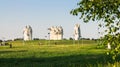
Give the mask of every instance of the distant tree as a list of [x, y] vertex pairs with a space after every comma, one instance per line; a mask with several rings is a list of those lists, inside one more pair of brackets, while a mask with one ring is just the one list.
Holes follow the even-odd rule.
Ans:
[[74, 39], [70, 37], [69, 40], [73, 40]]
[[23, 39], [23, 38], [15, 38], [14, 41], [24, 40]]
[[90, 40], [90, 38], [80, 38], [83, 40]]
[[13, 41], [15, 40], [7, 40], [7, 42]]
[[95, 21], [104, 21], [102, 22], [103, 23], [99, 22], [99, 27], [102, 28], [104, 27], [106, 30], [104, 32], [108, 33], [105, 35], [104, 36], [104, 43], [110, 43], [111, 47], [111, 49], [107, 54], [112, 57], [110, 58], [113, 59], [114, 62], [116, 59], [117, 54], [118, 56], [118, 52], [120, 49], [120, 33], [119, 35], [120, 29], [120, 0], [79, 0], [81, 1], [77, 4], [78, 6], [78, 8], [72, 10], [71, 13], [72, 14], [78, 16], [80, 16], [80, 19], [84, 19], [82, 20], [86, 23], [90, 21], [90, 20]]
[[63, 38], [63, 40], [68, 40], [65, 38]]
[[3, 40], [0, 40], [0, 44], [2, 41]]
[[35, 38], [32, 40], [41, 40], [39, 38]]

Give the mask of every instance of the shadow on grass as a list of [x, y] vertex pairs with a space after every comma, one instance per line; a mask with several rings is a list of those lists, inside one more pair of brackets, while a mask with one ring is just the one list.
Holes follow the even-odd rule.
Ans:
[[0, 54], [9, 53], [21, 52], [27, 52], [29, 50], [19, 50], [15, 51], [11, 50], [12, 51], [8, 50], [10, 51], [7, 50], [5, 51], [0, 51]]
[[[79, 55], [75, 56], [77, 55], [65, 56], [54, 57], [44, 58], [33, 58], [35, 57], [27, 58], [0, 58], [0, 67], [106, 67], [105, 65], [109, 62], [106, 62], [110, 59], [109, 58], [103, 54], [99, 54], [101, 55]], [[120, 61], [120, 59], [117, 60]]]

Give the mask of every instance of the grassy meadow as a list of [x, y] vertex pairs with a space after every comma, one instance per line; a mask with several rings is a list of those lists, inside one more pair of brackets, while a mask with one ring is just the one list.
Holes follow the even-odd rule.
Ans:
[[[32, 41], [25, 41], [27, 42], [21, 41], [15, 41], [7, 42], [13, 45], [11, 49], [9, 45], [7, 46], [0, 46], [0, 67], [112, 67], [112, 64], [108, 63], [109, 57], [107, 57], [105, 53], [107, 50], [108, 49], [101, 48], [97, 48], [97, 41], [87, 40], [82, 40], [78, 41], [68, 40], [55, 41], [49, 40], [36, 40]], [[116, 64], [118, 67], [120, 66], [119, 59], [118, 57], [118, 62], [116, 62]]]

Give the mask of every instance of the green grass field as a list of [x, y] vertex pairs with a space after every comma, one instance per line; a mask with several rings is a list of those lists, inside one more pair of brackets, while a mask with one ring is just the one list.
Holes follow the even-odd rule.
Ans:
[[[98, 42], [89, 40], [77, 41], [67, 40], [57, 41], [41, 40], [37, 40], [35, 41], [26, 41], [28, 42], [20, 41], [15, 41], [7, 42], [12, 44], [12, 48], [11, 49], [9, 45], [7, 46], [0, 46], [0, 67], [112, 67], [112, 64], [111, 64], [107, 62], [109, 58], [107, 57], [105, 53], [107, 50], [108, 49], [98, 48], [97, 47], [97, 43]], [[119, 58], [117, 63], [116, 61], [116, 65], [119, 67], [120, 65], [119, 60]]]

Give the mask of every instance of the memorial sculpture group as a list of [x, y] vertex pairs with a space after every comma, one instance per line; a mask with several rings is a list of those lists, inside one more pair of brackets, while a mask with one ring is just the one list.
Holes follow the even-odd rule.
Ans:
[[[52, 40], [62, 40], [63, 38], [63, 28], [60, 26], [53, 26], [47, 29], [51, 32], [47, 33], [49, 34], [49, 39]], [[29, 26], [25, 26], [24, 31], [23, 29], [24, 41], [32, 40], [32, 27], [28, 25]], [[80, 40], [81, 34], [80, 29], [80, 25], [78, 24], [76, 24], [74, 28], [74, 35], [73, 33], [74, 37], [74, 40]]]
[[76, 24], [74, 28], [74, 32], [73, 37], [74, 35], [74, 40], [80, 40], [81, 34], [80, 29], [80, 25], [78, 24]]
[[62, 40], [63, 38], [63, 28], [60, 26], [56, 27], [58, 26], [55, 27], [53, 26], [47, 29], [51, 32], [49, 33], [50, 37], [50, 40]]
[[25, 26], [24, 31], [23, 29], [24, 41], [32, 40], [32, 30], [31, 26], [27, 25], [29, 26]]

